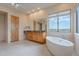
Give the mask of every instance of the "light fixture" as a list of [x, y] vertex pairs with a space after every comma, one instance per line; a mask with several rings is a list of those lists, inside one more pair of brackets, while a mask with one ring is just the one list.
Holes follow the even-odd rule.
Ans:
[[30, 14], [32, 12], [28, 11], [27, 14]]
[[15, 3], [12, 3], [10, 4], [16, 8], [19, 7], [19, 4]]
[[16, 4], [15, 6], [16, 8], [19, 7], [19, 4]]
[[32, 10], [32, 13], [36, 12], [34, 11], [36, 10]]
[[14, 4], [16, 3], [11, 3], [12, 6], [16, 5]]
[[40, 8], [37, 8], [37, 10], [40, 10]]
[[27, 12], [27, 14], [34, 13], [40, 10], [40, 8], [35, 8], [37, 9], [33, 9], [32, 11]]

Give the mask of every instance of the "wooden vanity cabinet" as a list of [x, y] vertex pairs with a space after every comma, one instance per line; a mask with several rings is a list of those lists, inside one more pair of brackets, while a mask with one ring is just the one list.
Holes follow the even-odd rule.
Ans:
[[45, 43], [46, 33], [44, 32], [32, 31], [26, 31], [25, 33], [26, 39], [40, 43]]
[[28, 31], [26, 34], [26, 38], [30, 40], [34, 39], [33, 38], [33, 32], [29, 32], [29, 34]]

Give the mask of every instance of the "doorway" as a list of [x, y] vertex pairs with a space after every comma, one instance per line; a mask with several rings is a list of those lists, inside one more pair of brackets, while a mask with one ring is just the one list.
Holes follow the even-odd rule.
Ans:
[[19, 39], [19, 17], [15, 16], [11, 16], [11, 42], [18, 41]]
[[8, 33], [7, 32], [8, 26], [6, 25], [8, 25], [7, 21], [7, 17], [8, 13], [1, 11], [0, 12], [0, 42], [7, 42], [8, 41], [7, 38], [8, 34], [7, 36]]

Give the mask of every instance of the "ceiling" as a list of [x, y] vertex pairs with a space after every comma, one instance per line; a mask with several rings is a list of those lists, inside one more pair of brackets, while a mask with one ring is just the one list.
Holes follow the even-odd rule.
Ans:
[[15, 8], [14, 5], [13, 7], [11, 3], [0, 3], [1, 6], [3, 6], [13, 9], [26, 13], [29, 11], [31, 11], [37, 8], [38, 8], [42, 9], [47, 8], [51, 6], [56, 5], [56, 3], [16, 3], [19, 4], [19, 7]]

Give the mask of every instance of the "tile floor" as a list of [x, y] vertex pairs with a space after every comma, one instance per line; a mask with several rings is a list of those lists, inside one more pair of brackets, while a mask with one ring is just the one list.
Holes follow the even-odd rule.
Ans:
[[[0, 41], [0, 56], [53, 56], [48, 50], [45, 44], [39, 44], [31, 41], [25, 40], [21, 41], [20, 41], [9, 43], [10, 44], [6, 43], [1, 43]], [[75, 52], [78, 52], [74, 50], [74, 52], [72, 56], [77, 56], [79, 55]]]
[[14, 42], [8, 44], [6, 43], [0, 43], [0, 56], [51, 56], [50, 52], [47, 50], [49, 49], [47, 49], [45, 44], [40, 44], [33, 42], [25, 40], [24, 41]]

